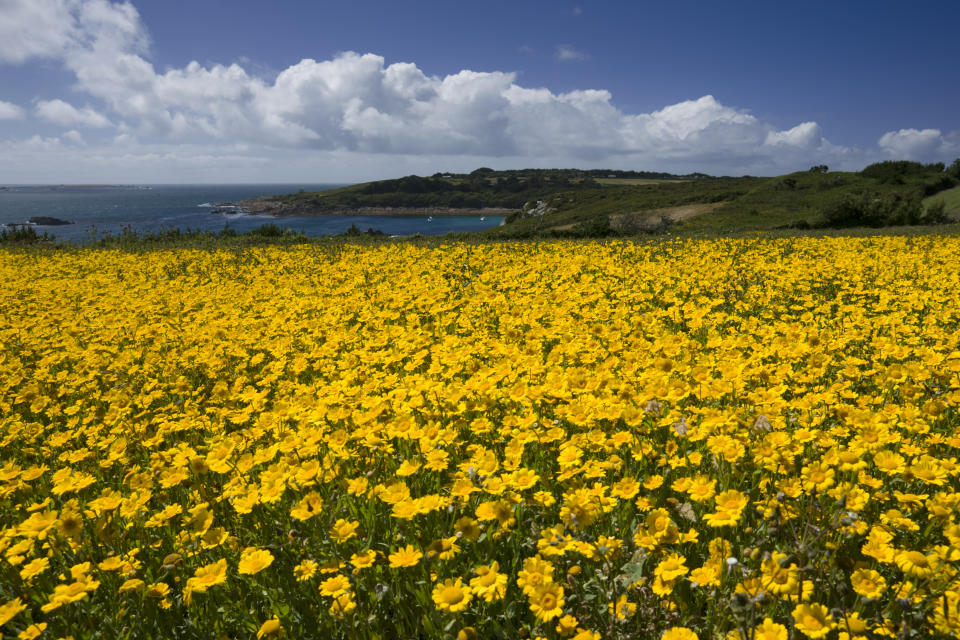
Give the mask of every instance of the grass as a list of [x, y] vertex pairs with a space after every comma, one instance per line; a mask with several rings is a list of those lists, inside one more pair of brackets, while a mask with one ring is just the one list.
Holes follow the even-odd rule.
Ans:
[[617, 186], [628, 185], [644, 185], [657, 184], [669, 182], [686, 182], [686, 180], [651, 179], [636, 178], [597, 178], [595, 182], [606, 185], [613, 185]]
[[[902, 162], [873, 164], [862, 172], [803, 171], [771, 178], [721, 178], [687, 181], [666, 181], [650, 184], [626, 184], [618, 179], [598, 190], [559, 193], [542, 198], [544, 204], [532, 213], [530, 206], [523, 214], [508, 218], [507, 226], [483, 232], [492, 237], [596, 236], [622, 233], [616, 222], [625, 217], [641, 220], [664, 208], [696, 204], [725, 203], [717, 208], [674, 224], [646, 225], [646, 232], [664, 232], [668, 226], [670, 232], [687, 236], [703, 236], [797, 228], [802, 229], [839, 224], [836, 215], [827, 216], [845, 203], [855, 202], [862, 206], [880, 210], [922, 212], [920, 202], [923, 197], [938, 192], [947, 199], [947, 209], [960, 208], [960, 192], [955, 175], [941, 166]], [[899, 224], [910, 217], [890, 215], [874, 220], [844, 222], [843, 226], [859, 224]]]
[[932, 204], [943, 201], [946, 215], [960, 215], [960, 186], [958, 186], [929, 197], [923, 200], [924, 207], [928, 207]]

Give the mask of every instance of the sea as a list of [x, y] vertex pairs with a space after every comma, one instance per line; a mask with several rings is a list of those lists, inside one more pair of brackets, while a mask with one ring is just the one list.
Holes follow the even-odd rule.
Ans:
[[241, 233], [269, 223], [313, 236], [342, 234], [353, 225], [363, 231], [372, 228], [393, 236], [431, 235], [482, 230], [500, 224], [504, 216], [422, 216], [410, 217], [364, 216], [280, 217], [258, 214], [214, 212], [220, 203], [235, 202], [262, 195], [278, 195], [300, 191], [321, 191], [346, 185], [340, 184], [262, 184], [206, 185], [112, 185], [0, 186], [0, 224], [24, 224], [32, 217], [51, 217], [72, 222], [68, 225], [34, 227], [39, 232], [47, 232], [62, 241], [81, 244], [93, 241], [107, 235], [118, 235], [126, 227], [140, 234], [176, 229], [219, 232], [227, 227]]

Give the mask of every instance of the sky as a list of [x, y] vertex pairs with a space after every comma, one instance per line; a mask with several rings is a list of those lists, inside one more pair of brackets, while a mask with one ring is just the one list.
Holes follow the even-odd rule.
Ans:
[[377, 0], [325, 1], [257, 0], [0, 0], [0, 184], [63, 183], [140, 183], [349, 182], [435, 172], [534, 167], [612, 168], [720, 175], [776, 175], [825, 163], [832, 169], [855, 170], [886, 158], [950, 163], [960, 155], [960, 75], [954, 43], [960, 10], [959, 1], [689, 1]]

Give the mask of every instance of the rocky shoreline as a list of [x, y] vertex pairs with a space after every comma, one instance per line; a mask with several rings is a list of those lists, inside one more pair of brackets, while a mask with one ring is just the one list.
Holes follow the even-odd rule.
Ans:
[[408, 208], [380, 207], [367, 207], [331, 209], [307, 205], [300, 203], [289, 203], [267, 198], [256, 198], [232, 203], [218, 203], [211, 213], [240, 213], [266, 215], [277, 217], [307, 217], [352, 215], [357, 216], [394, 216], [398, 217], [431, 216], [438, 217], [467, 216], [505, 216], [516, 210], [505, 208], [458, 208], [436, 207]]

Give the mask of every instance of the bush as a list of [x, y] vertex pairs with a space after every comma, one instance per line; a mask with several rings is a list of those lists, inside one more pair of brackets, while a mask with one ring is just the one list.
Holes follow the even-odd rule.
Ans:
[[4, 227], [0, 232], [0, 242], [5, 243], [25, 243], [48, 242], [53, 241], [54, 237], [47, 232], [39, 233], [32, 226], [24, 225], [14, 225], [9, 227]]
[[907, 176], [931, 172], [940, 172], [944, 169], [942, 164], [924, 165], [918, 162], [906, 161], [883, 161], [865, 167], [861, 172], [862, 177], [872, 178], [884, 183], [903, 184], [903, 178]]
[[957, 158], [946, 171], [948, 174], [957, 179], [960, 180], [960, 158]]
[[848, 196], [824, 210], [823, 222], [818, 226], [832, 228], [871, 227], [875, 228], [884, 226], [905, 225], [937, 224], [946, 221], [942, 206], [938, 209], [934, 206], [925, 209], [919, 197], [915, 195], [905, 197], [899, 194], [882, 197], [869, 192], [854, 196]]
[[271, 237], [269, 238], [282, 237], [286, 231], [274, 223], [266, 223], [248, 232], [247, 235], [261, 237]]

